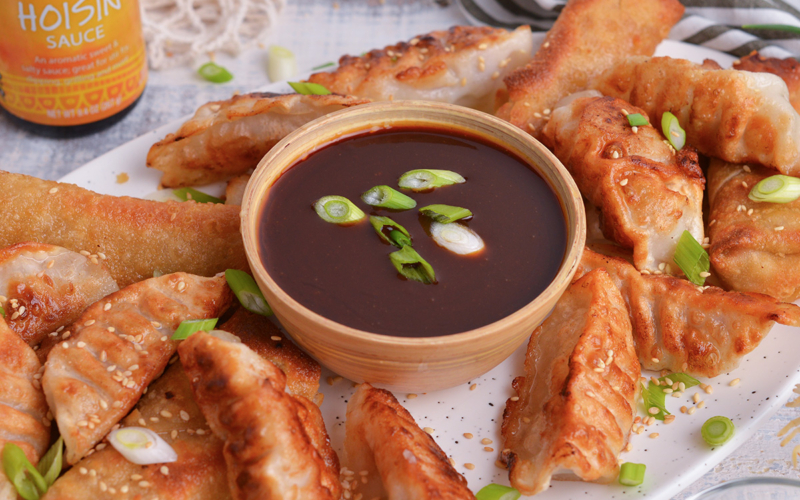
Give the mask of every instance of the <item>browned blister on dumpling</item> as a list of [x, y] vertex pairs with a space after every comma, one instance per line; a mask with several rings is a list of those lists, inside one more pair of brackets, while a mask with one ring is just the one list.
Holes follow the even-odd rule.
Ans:
[[232, 334], [222, 331], [198, 332], [182, 342], [178, 350], [187, 373], [191, 380], [195, 398], [214, 433], [225, 441], [224, 452], [232, 495], [236, 500], [274, 498], [286, 500], [338, 500], [341, 494], [338, 459], [330, 444], [319, 409], [305, 397], [285, 393], [286, 375], [273, 364], [263, 359]]
[[368, 498], [386, 498], [393, 500], [475, 499], [465, 478], [455, 470], [444, 453], [431, 436], [420, 428], [410, 414], [389, 391], [373, 388], [369, 383], [362, 383], [348, 403], [346, 422], [346, 448], [348, 468], [360, 476], [363, 474], [367, 481], [364, 485], [357, 480], [351, 482], [352, 494]]
[[256, 167], [263, 156], [283, 138], [301, 126], [315, 119], [338, 110], [369, 102], [368, 100], [338, 95], [311, 95], [259, 93], [235, 95], [226, 101], [210, 102], [198, 108], [193, 117], [182, 125], [180, 129], [152, 146], [147, 157], [147, 166], [164, 172], [160, 183], [167, 188], [209, 184], [242, 174]]
[[526, 354], [524, 375], [515, 379], [513, 384], [518, 394], [518, 400], [508, 399], [504, 413], [502, 429], [509, 464], [511, 484], [525, 495], [532, 495], [546, 490], [551, 479], [575, 479], [604, 483], [612, 482], [619, 473], [618, 457], [628, 440], [635, 412], [641, 368], [634, 347], [630, 322], [622, 295], [604, 270], [597, 270], [574, 282], [557, 303], [552, 313], [532, 335]]
[[622, 293], [628, 308], [639, 359], [644, 369], [684, 372], [697, 376], [712, 377], [729, 372], [737, 367], [742, 357], [754, 350], [776, 322], [792, 326], [800, 326], [800, 307], [761, 294], [730, 292], [711, 286], [699, 287], [684, 279], [661, 275], [643, 275], [623, 259], [598, 254], [586, 248], [575, 277], [579, 277], [597, 268], [605, 269]]
[[120, 289], [103, 264], [103, 258], [95, 254], [83, 255], [58, 246], [29, 242], [24, 242], [0, 250], [0, 295], [3, 299], [0, 303], [8, 312], [6, 319], [10, 328], [17, 333], [32, 347], [40, 343], [45, 336], [72, 322], [92, 303]]
[[148, 385], [161, 374], [176, 349], [177, 342], [170, 339], [182, 321], [217, 317], [229, 307], [233, 295], [223, 277], [204, 278], [182, 273], [174, 273], [134, 284], [94, 304], [69, 328], [70, 336], [54, 347], [48, 356], [42, 381], [44, 391], [66, 446], [66, 460], [73, 465], [102, 439], [135, 405]]

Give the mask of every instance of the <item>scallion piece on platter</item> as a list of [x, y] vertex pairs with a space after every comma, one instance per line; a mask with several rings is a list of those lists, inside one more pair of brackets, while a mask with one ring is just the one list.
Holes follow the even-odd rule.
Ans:
[[800, 34], [800, 27], [795, 26], [791, 25], [775, 24], [754, 24], [750, 25], [742, 25], [742, 29], [765, 30], [784, 31], [793, 33]]
[[639, 113], [627, 114], [627, 119], [630, 126], [634, 127], [645, 126], [649, 124], [646, 117]]
[[449, 185], [464, 183], [466, 181], [464, 177], [455, 172], [447, 170], [422, 169], [405, 172], [399, 179], [398, 183], [400, 187], [419, 191], [431, 189]]
[[418, 281], [427, 284], [436, 283], [434, 270], [431, 265], [427, 262], [410, 246], [406, 246], [399, 250], [389, 255], [392, 263], [400, 274], [410, 280]]
[[792, 177], [784, 175], [773, 175], [762, 180], [753, 187], [748, 195], [748, 199], [759, 202], [782, 203], [788, 203], [797, 200], [800, 196], [800, 178]]
[[472, 217], [472, 212], [465, 208], [439, 204], [433, 204], [420, 208], [419, 212], [437, 222], [444, 224], [448, 224], [461, 219]]
[[514, 488], [493, 483], [483, 487], [475, 496], [476, 500], [516, 500], [520, 498], [521, 494], [519, 491]]
[[728, 418], [723, 416], [714, 416], [707, 420], [703, 425], [701, 429], [701, 434], [704, 440], [711, 446], [719, 446], [724, 444], [730, 440], [734, 435], [735, 429], [733, 422]]
[[700, 381], [693, 377], [685, 373], [680, 372], [678, 373], [672, 373], [658, 379], [663, 383], [668, 379], [673, 383], [683, 383], [686, 389], [699, 385]]
[[211, 319], [187, 320], [182, 322], [174, 333], [171, 338], [173, 340], [184, 340], [193, 334], [199, 331], [208, 331], [213, 330], [219, 318], [213, 318]]
[[343, 225], [351, 225], [361, 220], [366, 216], [364, 212], [346, 198], [341, 196], [326, 196], [321, 198], [314, 203], [314, 207], [318, 215], [327, 222]]
[[0, 307], [0, 317], [1, 315], [4, 319], [6, 315], [3, 307], [1, 305]]
[[14, 486], [19, 496], [26, 500], [38, 500], [47, 491], [48, 486], [45, 480], [41, 474], [30, 462], [27, 458], [23, 450], [17, 445], [13, 443], [5, 443], [2, 454], [3, 469], [8, 479]]
[[706, 251], [688, 231], [684, 231], [680, 238], [674, 255], [673, 260], [680, 268], [691, 282], [699, 286], [703, 286], [710, 267], [709, 255]]
[[219, 198], [212, 196], [192, 188], [181, 188], [173, 190], [173, 193], [179, 198], [184, 201], [192, 200], [201, 203], [210, 203], [221, 204], [225, 202]]
[[404, 194], [386, 185], [378, 185], [363, 193], [361, 197], [364, 202], [369, 205], [384, 208], [403, 210], [407, 210], [416, 207], [416, 201]]
[[56, 480], [59, 476], [61, 472], [63, 464], [63, 437], [60, 437], [42, 457], [36, 467], [39, 472], [42, 476], [49, 488]]
[[198, 70], [199, 75], [204, 78], [204, 79], [213, 83], [224, 83], [233, 79], [233, 75], [228, 70], [221, 66], [220, 66], [213, 62], [208, 62], [201, 66]]
[[127, 461], [139, 465], [146, 465], [164, 463], [171, 463], [177, 461], [178, 456], [174, 449], [152, 430], [139, 427], [125, 427], [113, 431], [109, 434], [108, 441]]
[[665, 112], [662, 116], [662, 131], [665, 137], [675, 150], [680, 150], [684, 147], [686, 140], [686, 135], [684, 129], [682, 129], [676, 116], [670, 112]]
[[638, 464], [629, 462], [625, 462], [620, 466], [619, 483], [626, 486], [637, 486], [643, 483], [646, 470], [646, 464]]
[[370, 223], [380, 238], [385, 242], [400, 248], [412, 245], [411, 236], [405, 228], [388, 217], [382, 216], [369, 216]]
[[[653, 416], [655, 419], [663, 421], [665, 416], [671, 414], [666, 408], [666, 395], [660, 387], [648, 381], [648, 384], [642, 384], [642, 389], [641, 394], [644, 408], [647, 413], [647, 416]], [[650, 408], [655, 408], [659, 410], [656, 414], [650, 413]]]
[[332, 93], [330, 91], [322, 85], [314, 83], [308, 82], [287, 82], [293, 90], [299, 94], [306, 95], [328, 95]]
[[297, 65], [295, 55], [289, 49], [275, 45], [271, 45], [268, 50], [267, 74], [271, 82], [277, 82], [287, 80], [294, 77], [297, 73]]
[[328, 62], [323, 64], [313, 67], [312, 70], [313, 71], [319, 71], [317, 70], [323, 69], [327, 67], [331, 67], [336, 65], [336, 63], [332, 62]]
[[454, 253], [461, 255], [466, 255], [475, 253], [483, 249], [485, 245], [483, 241], [478, 234], [469, 228], [459, 223], [445, 224], [433, 221], [431, 224], [430, 230], [433, 240], [440, 246]]
[[255, 281], [250, 274], [240, 270], [232, 269], [226, 269], [225, 274], [226, 280], [229, 286], [237, 297], [241, 305], [246, 309], [251, 312], [265, 316], [272, 316], [273, 312]]

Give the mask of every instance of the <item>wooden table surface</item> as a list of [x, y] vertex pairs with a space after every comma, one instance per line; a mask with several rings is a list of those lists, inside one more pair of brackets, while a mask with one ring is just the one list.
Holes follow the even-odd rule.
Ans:
[[[4, 112], [0, 113], [0, 169], [32, 175], [48, 179], [57, 179], [104, 153], [167, 122], [191, 113], [199, 106], [208, 101], [226, 99], [235, 91], [244, 92], [269, 83], [266, 73], [266, 49], [254, 49], [234, 59], [217, 54], [217, 60], [234, 73], [234, 80], [224, 85], [214, 85], [201, 80], [192, 68], [186, 67], [151, 72], [147, 88], [140, 102], [127, 117], [107, 130], [87, 137], [67, 139], [51, 139], [32, 135], [16, 127]], [[343, 54], [359, 54], [370, 49], [409, 39], [418, 34], [467, 22], [455, 4], [443, 7], [431, 0], [290, 0], [268, 42], [287, 47], [296, 54], [300, 72], [336, 59]], [[736, 478], [751, 476], [800, 477], [800, 472], [791, 465], [791, 446], [782, 448], [776, 434], [789, 421], [800, 416], [799, 409], [782, 408], [762, 429], [721, 463], [675, 498], [686, 499], [710, 486]], [[471, 485], [476, 492], [481, 485]], [[195, 67], [207, 61], [204, 57]]]

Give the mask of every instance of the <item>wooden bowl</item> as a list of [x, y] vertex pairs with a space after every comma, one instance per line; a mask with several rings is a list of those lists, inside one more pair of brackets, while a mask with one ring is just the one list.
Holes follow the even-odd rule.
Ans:
[[[482, 375], [506, 359], [546, 317], [571, 281], [584, 247], [586, 232], [585, 214], [579, 190], [562, 164], [540, 143], [518, 128], [493, 116], [458, 106], [429, 102], [403, 101], [368, 104], [333, 113], [305, 125], [282, 140], [261, 160], [246, 189], [241, 215], [245, 248], [255, 279], [281, 323], [298, 344], [331, 370], [357, 382], [365, 381], [403, 391], [426, 392], [455, 386]], [[330, 320], [308, 309], [284, 292], [270, 276], [260, 258], [257, 233], [261, 211], [271, 187], [284, 171], [308, 154], [341, 137], [376, 127], [414, 124], [462, 130], [485, 138], [514, 152], [547, 180], [558, 196], [567, 219], [568, 241], [564, 260], [554, 280], [538, 297], [512, 314], [491, 324], [466, 332], [438, 337], [410, 338], [389, 336], [358, 330]]]

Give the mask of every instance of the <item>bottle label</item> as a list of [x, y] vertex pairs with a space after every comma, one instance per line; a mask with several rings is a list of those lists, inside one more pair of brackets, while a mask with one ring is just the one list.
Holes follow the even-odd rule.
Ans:
[[0, 38], [0, 105], [18, 117], [38, 124], [63, 126], [91, 123], [113, 115], [125, 108], [141, 95], [147, 80], [146, 55], [137, 0], [1, 0], [0, 5], [0, 19], [4, 20], [3, 34]]

